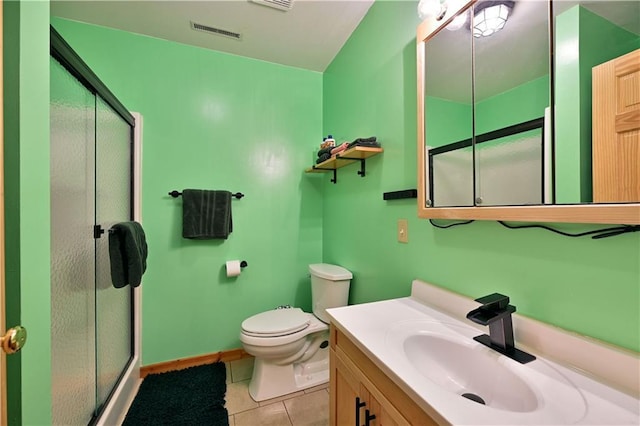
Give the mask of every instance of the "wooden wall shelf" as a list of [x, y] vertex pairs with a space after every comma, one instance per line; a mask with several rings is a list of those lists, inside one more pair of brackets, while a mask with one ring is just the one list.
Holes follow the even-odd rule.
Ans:
[[370, 157], [377, 155], [383, 152], [383, 148], [371, 147], [356, 146], [342, 152], [331, 158], [325, 161], [315, 165], [305, 170], [306, 173], [323, 173], [333, 171], [334, 176], [331, 180], [334, 184], [337, 183], [337, 174], [336, 170], [355, 162], [360, 162], [361, 167], [357, 173], [362, 177], [364, 177], [366, 172], [365, 167], [365, 160]]

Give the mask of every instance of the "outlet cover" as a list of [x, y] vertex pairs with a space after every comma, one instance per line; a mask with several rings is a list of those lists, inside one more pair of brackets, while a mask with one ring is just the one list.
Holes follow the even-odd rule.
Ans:
[[397, 236], [398, 242], [404, 243], [408, 243], [408, 224], [407, 219], [399, 219], [397, 223]]

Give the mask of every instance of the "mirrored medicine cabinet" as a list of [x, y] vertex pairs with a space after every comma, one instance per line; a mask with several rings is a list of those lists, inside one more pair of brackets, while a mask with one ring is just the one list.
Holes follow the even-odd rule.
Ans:
[[527, 0], [507, 1], [431, 0], [433, 12], [417, 29], [418, 145], [418, 211], [421, 218], [629, 224], [640, 224], [640, 2], [596, 0], [562, 1]]

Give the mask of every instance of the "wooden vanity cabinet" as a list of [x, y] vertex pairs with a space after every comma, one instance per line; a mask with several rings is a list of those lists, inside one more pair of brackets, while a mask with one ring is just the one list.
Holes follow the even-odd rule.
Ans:
[[438, 424], [414, 402], [343, 333], [332, 324], [331, 328], [330, 369], [330, 426], [375, 426], [412, 425], [429, 426]]

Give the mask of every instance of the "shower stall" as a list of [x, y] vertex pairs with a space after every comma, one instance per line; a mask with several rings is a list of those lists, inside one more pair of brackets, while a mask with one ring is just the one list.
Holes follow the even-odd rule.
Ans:
[[115, 288], [111, 282], [107, 229], [116, 223], [133, 220], [133, 162], [134, 118], [100, 81], [52, 27], [51, 33], [50, 82], [50, 177], [51, 199], [51, 264], [52, 416], [53, 424], [77, 425], [98, 423], [113, 395], [135, 358], [134, 329], [134, 291], [130, 286]]

